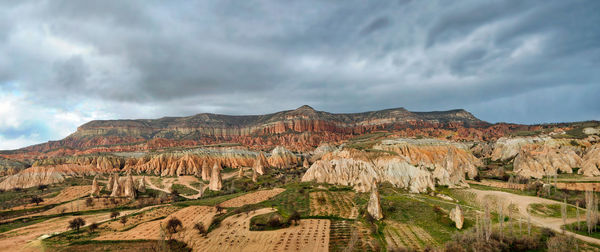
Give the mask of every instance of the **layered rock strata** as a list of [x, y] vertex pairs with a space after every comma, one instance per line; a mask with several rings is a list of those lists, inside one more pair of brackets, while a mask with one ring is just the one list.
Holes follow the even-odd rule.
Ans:
[[87, 166], [83, 166], [68, 164], [63, 165], [59, 165], [44, 167], [30, 167], [16, 174], [8, 176], [0, 183], [0, 189], [8, 190], [15, 188], [24, 188], [35, 187], [41, 185], [46, 185], [64, 182], [66, 178], [72, 177], [93, 176], [102, 172], [95, 168]]
[[404, 157], [394, 156], [387, 154], [376, 154], [379, 156], [373, 156], [369, 153], [351, 149], [346, 150], [338, 150], [327, 154], [320, 160], [312, 164], [311, 166], [303, 176], [301, 181], [314, 181], [318, 183], [325, 183], [352, 186], [359, 192], [367, 192], [372, 189], [374, 180], [380, 183], [384, 182], [388, 182], [397, 187], [404, 188], [414, 193], [424, 192], [429, 189], [434, 190], [434, 181], [431, 172], [425, 168], [411, 165]]

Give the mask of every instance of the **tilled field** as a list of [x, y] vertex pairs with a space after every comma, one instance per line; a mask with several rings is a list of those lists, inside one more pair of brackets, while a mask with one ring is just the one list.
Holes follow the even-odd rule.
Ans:
[[369, 232], [362, 224], [358, 222], [346, 221], [344, 220], [340, 221], [332, 221], [330, 231], [330, 244], [329, 251], [375, 251]]
[[161, 228], [166, 226], [166, 222], [172, 217], [176, 217], [182, 222], [183, 226], [179, 234], [187, 234], [193, 232], [193, 227], [195, 223], [202, 222], [206, 228], [209, 226], [212, 219], [216, 213], [215, 207], [199, 206], [191, 206], [182, 209], [170, 215], [163, 219], [142, 223], [131, 229], [123, 232], [113, 232], [99, 236], [94, 240], [136, 240], [140, 239], [151, 240], [156, 240], [161, 238], [160, 232]]
[[417, 250], [421, 250], [428, 246], [436, 246], [437, 243], [428, 233], [418, 226], [390, 221], [386, 221], [386, 227], [384, 233], [388, 245], [388, 249], [392, 249], [409, 248]]
[[99, 227], [110, 231], [120, 231], [124, 230], [129, 229], [142, 223], [154, 220], [158, 218], [165, 217], [179, 210], [179, 208], [172, 206], [166, 206], [164, 207], [157, 207], [145, 212], [140, 213], [130, 217], [127, 217], [127, 222], [124, 224], [121, 223], [118, 216], [117, 219], [102, 224]]
[[223, 207], [240, 207], [245, 205], [254, 204], [267, 200], [279, 194], [286, 190], [281, 188], [276, 188], [269, 190], [263, 190], [250, 193], [228, 200], [220, 204]]
[[355, 195], [354, 192], [340, 192], [320, 191], [315, 192], [310, 192], [310, 214], [314, 216], [320, 215], [323, 216], [338, 216], [344, 218], [351, 219], [355, 219], [358, 215], [358, 211], [353, 201]]
[[275, 211], [274, 209], [265, 208], [253, 212], [247, 215], [241, 214], [229, 217], [222, 222], [219, 227], [209, 233], [206, 238], [202, 237], [195, 232], [189, 232], [181, 236], [186, 243], [196, 251], [261, 251], [328, 251], [329, 243], [329, 233], [330, 221], [319, 219], [305, 219], [301, 220], [299, 225], [278, 230], [266, 231], [250, 231], [249, 228], [250, 219], [254, 216]]

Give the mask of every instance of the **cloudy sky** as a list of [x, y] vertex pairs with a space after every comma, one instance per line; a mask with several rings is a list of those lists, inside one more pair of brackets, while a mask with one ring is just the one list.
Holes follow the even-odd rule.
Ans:
[[75, 131], [77, 126], [94, 119], [147, 118], [190, 115], [205, 112], [233, 114], [259, 114], [291, 109], [308, 104], [319, 110], [334, 112], [355, 112], [401, 107], [414, 111], [444, 110], [462, 108], [489, 122], [537, 123], [600, 119], [600, 1], [341, 1], [64, 1], [0, 1], [0, 149], [10, 149], [62, 138]]

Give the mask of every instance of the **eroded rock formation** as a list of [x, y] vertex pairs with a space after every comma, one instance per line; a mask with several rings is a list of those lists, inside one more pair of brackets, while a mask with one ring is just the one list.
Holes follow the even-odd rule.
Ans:
[[338, 150], [325, 155], [322, 159], [312, 164], [312, 165], [303, 176], [301, 181], [315, 181], [319, 183], [326, 183], [351, 186], [356, 190], [360, 192], [367, 192], [371, 190], [373, 186], [373, 180], [380, 182], [389, 182], [394, 186], [407, 189], [415, 193], [424, 192], [430, 189], [434, 189], [434, 181], [431, 173], [425, 167], [417, 167], [408, 163], [405, 157], [377, 153], [375, 157], [372, 154], [352, 149], [346, 150]]
[[273, 149], [269, 158], [268, 159], [268, 164], [273, 167], [282, 168], [287, 168], [298, 164], [299, 162], [299, 158], [295, 156], [292, 152], [286, 149], [282, 146], [277, 146], [277, 147]]
[[138, 191], [143, 193], [146, 192], [146, 183], [145, 176], [142, 176], [139, 181], [137, 189]]
[[469, 149], [469, 145], [447, 141], [432, 139], [391, 139], [389, 140], [384, 140], [379, 144], [375, 145], [373, 148], [379, 150], [390, 151], [406, 158], [409, 163], [416, 166], [423, 166], [433, 170], [433, 177], [439, 185], [458, 186], [467, 186], [465, 182], [465, 174], [471, 179], [475, 177], [478, 172], [477, 167], [484, 166], [480, 160], [470, 153]]
[[114, 176], [113, 181], [114, 181], [112, 191], [110, 196], [113, 197], [120, 197], [123, 193], [123, 187], [118, 175], [116, 173], [112, 175]]
[[310, 163], [309, 165], [308, 159], [305, 158], [303, 162], [303, 168], [307, 168], [306, 169], [310, 168]]
[[383, 217], [382, 209], [380, 203], [380, 196], [378, 190], [377, 182], [374, 180], [372, 183], [372, 185], [370, 197], [367, 208], [368, 213], [375, 219], [378, 220], [382, 219]]
[[582, 166], [578, 173], [587, 176], [600, 176], [600, 144], [595, 144], [589, 148], [588, 149], [583, 157]]
[[100, 189], [97, 181], [98, 175], [96, 175], [93, 180], [92, 185], [91, 191], [90, 193], [90, 197], [94, 197], [99, 195], [100, 191]]
[[[258, 155], [254, 163], [253, 167], [253, 171], [258, 174], [260, 175], [264, 175], [266, 173], [265, 168], [265, 161], [264, 154], [263, 156], [262, 153], [259, 155]], [[262, 155], [262, 159], [261, 157]]]
[[218, 163], [214, 163], [214, 164], [211, 171], [211, 176], [209, 185], [209, 189], [214, 191], [218, 191], [221, 190], [222, 186], [221, 167]]
[[125, 182], [123, 188], [123, 192], [122, 196], [131, 198], [135, 198], [136, 197], [136, 193], [135, 184], [132, 177], [131, 173], [128, 173], [127, 178], [126, 176]]
[[451, 210], [449, 216], [452, 221], [454, 221], [455, 225], [457, 229], [462, 229], [464, 221], [464, 217], [463, 212], [459, 205], [455, 205], [457, 206]]
[[572, 173], [574, 168], [581, 167], [581, 159], [572, 148], [565, 146], [556, 146], [532, 144], [521, 146], [519, 152], [516, 156], [513, 164], [514, 170], [519, 176], [526, 177], [541, 178], [544, 176], [550, 176], [559, 173]]
[[46, 185], [64, 182], [66, 178], [73, 177], [91, 176], [99, 174], [101, 172], [94, 168], [87, 166], [83, 166], [68, 164], [63, 165], [58, 165], [38, 167], [30, 167], [16, 174], [8, 176], [0, 183], [0, 189], [8, 190], [14, 188], [24, 188], [35, 187], [41, 185]]

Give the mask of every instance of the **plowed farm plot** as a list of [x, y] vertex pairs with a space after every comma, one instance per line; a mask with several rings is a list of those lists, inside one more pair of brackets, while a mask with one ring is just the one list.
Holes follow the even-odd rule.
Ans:
[[142, 223], [155, 220], [159, 218], [165, 217], [179, 210], [179, 208], [172, 206], [166, 206], [164, 207], [157, 207], [147, 211], [131, 216], [127, 217], [127, 221], [125, 224], [121, 223], [119, 219], [103, 223], [100, 227], [110, 231], [120, 231], [130, 229]]
[[336, 220], [331, 222], [330, 235], [330, 242], [329, 251], [375, 251], [371, 237], [367, 228], [362, 225], [362, 223], [343, 220]]
[[250, 193], [228, 200], [220, 204], [223, 207], [239, 207], [250, 204], [256, 204], [274, 197], [284, 191], [286, 190], [282, 188], [276, 188], [269, 190], [263, 190]]
[[389, 249], [397, 249], [408, 248], [417, 250], [421, 250], [428, 246], [436, 246], [437, 242], [432, 238], [430, 234], [425, 231], [421, 228], [415, 225], [408, 224], [390, 221], [386, 221], [386, 226], [384, 231], [384, 235]]
[[356, 206], [353, 200], [355, 195], [354, 192], [342, 192], [320, 191], [315, 192], [310, 192], [310, 214], [313, 216], [338, 216], [343, 218], [352, 219], [356, 218], [358, 215], [358, 211]]
[[208, 234], [206, 238], [199, 235], [195, 232], [189, 232], [180, 236], [194, 251], [242, 251], [247, 252], [257, 251], [261, 252], [266, 251], [328, 251], [329, 243], [329, 233], [330, 221], [323, 219], [304, 219], [300, 221], [299, 225], [277, 230], [263, 231], [250, 231], [249, 228], [250, 219], [254, 216], [276, 211], [274, 209], [266, 208], [254, 211], [248, 214], [243, 213], [226, 218], [220, 225], [220, 226]]
[[[182, 209], [160, 220], [151, 221], [140, 224], [133, 228], [123, 232], [113, 232], [101, 235], [94, 240], [137, 240], [139, 239], [154, 240], [160, 239], [160, 233], [161, 227], [165, 227], [167, 221], [173, 217], [178, 219], [182, 222], [183, 227], [178, 234], [185, 234], [194, 232], [193, 227], [196, 223], [202, 222], [205, 227], [209, 226], [212, 219], [216, 213], [215, 207], [199, 206], [191, 206]], [[174, 238], [178, 238], [175, 235]]]

